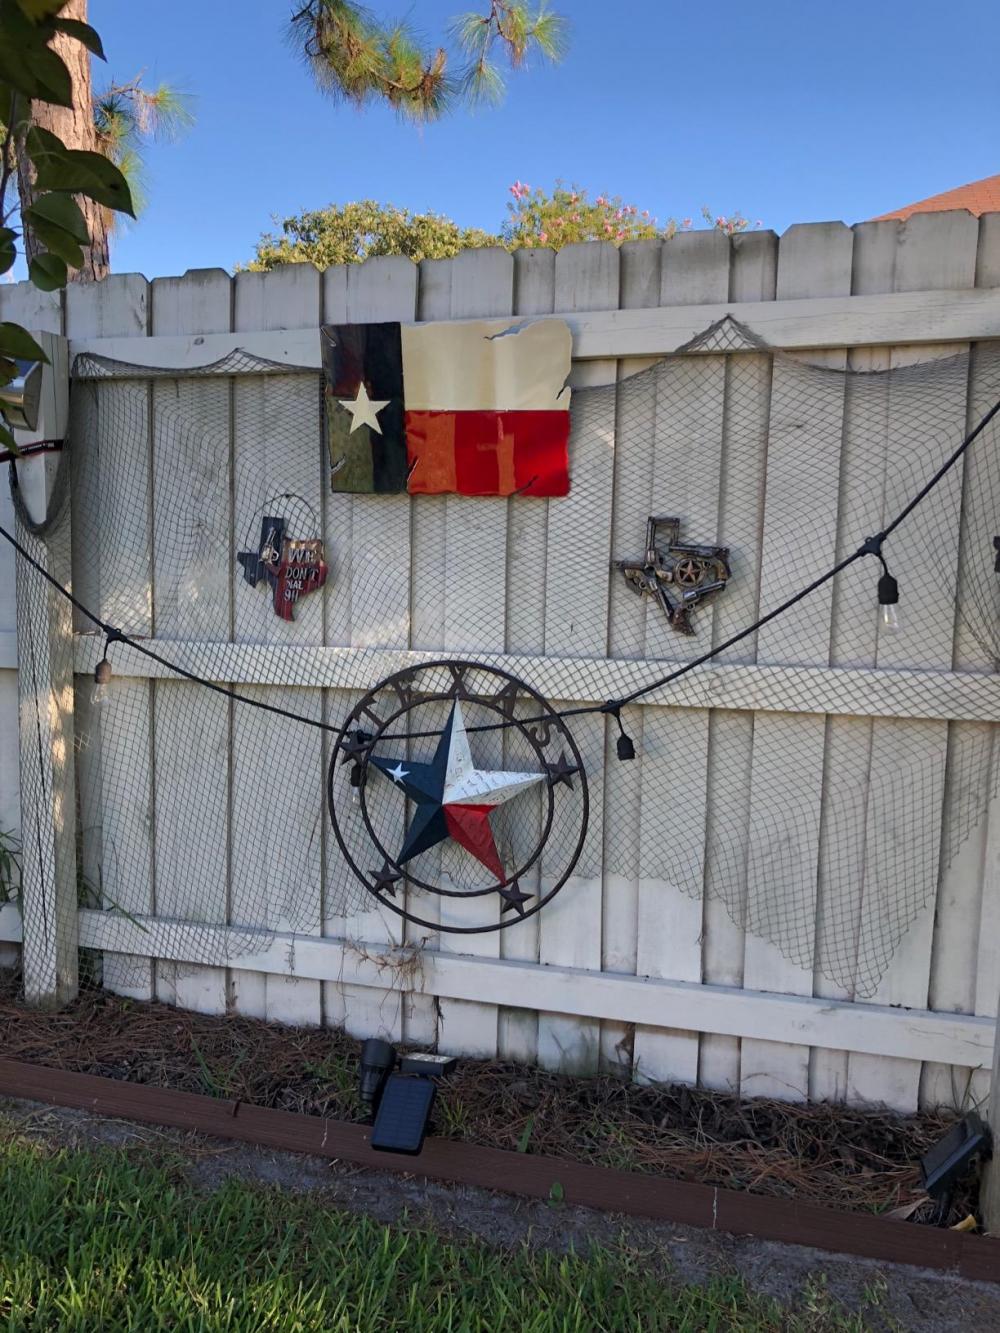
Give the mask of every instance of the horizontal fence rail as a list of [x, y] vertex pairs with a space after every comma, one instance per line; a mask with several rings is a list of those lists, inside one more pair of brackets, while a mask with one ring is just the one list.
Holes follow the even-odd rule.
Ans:
[[[774, 1039], [881, 1056], [939, 1061], [974, 1069], [988, 1067], [993, 1053], [994, 1022], [987, 1018], [843, 1003], [740, 989], [557, 967], [428, 950], [412, 953], [360, 941], [315, 939], [276, 934], [261, 951], [241, 954], [241, 968], [270, 975], [392, 991], [401, 997], [414, 992], [445, 999], [493, 1003], [595, 1019], [608, 1019], [657, 1027], [692, 1028], [697, 1032], [764, 1040]], [[142, 954], [145, 936], [162, 927], [163, 918], [124, 921], [119, 914], [82, 909], [79, 919], [81, 946], [104, 951], [112, 943], [116, 952]], [[170, 947], [160, 955], [179, 964], [197, 962], [214, 946], [220, 957], [230, 952], [238, 932], [175, 921]], [[0, 908], [0, 941], [19, 942], [21, 930], [15, 907]], [[392, 984], [393, 973], [405, 970], [407, 980]]]
[[[676, 353], [706, 328], [729, 315], [738, 318], [774, 348], [790, 351], [861, 346], [916, 345], [1000, 337], [1000, 291], [923, 291], [884, 295], [696, 305], [634, 310], [598, 310], [563, 315], [573, 334], [573, 358], [580, 361], [660, 356]], [[126, 362], [139, 367], [191, 370], [205, 367], [237, 351], [290, 367], [321, 368], [321, 347], [318, 328], [232, 334], [208, 334], [196, 337], [160, 335], [142, 339], [102, 337], [71, 340], [70, 357], [86, 354]], [[707, 347], [703, 354], [712, 354], [718, 348]], [[82, 377], [99, 373], [83, 369]]]
[[[749, 665], [709, 665], [643, 697], [644, 706], [744, 710], [975, 721], [994, 721], [1000, 714], [1000, 676], [938, 671]], [[412, 666], [439, 660], [441, 653], [357, 648], [304, 648], [270, 645], [232, 645], [225, 648], [226, 681], [234, 687], [252, 684], [348, 690]], [[570, 705], [599, 703], [628, 694], [681, 663], [661, 660], [615, 661], [450, 651], [449, 658], [479, 662], [531, 681], [542, 694]], [[120, 642], [112, 650], [114, 673], [124, 678], [183, 679], [183, 671], [196, 673], [216, 643], [147, 639], [141, 645], [164, 659], [161, 663]], [[76, 671], [90, 676], [104, 653], [103, 638], [85, 635], [76, 639]], [[896, 698], [889, 708], [875, 692], [890, 683]], [[589, 672], [593, 683], [580, 688]]]

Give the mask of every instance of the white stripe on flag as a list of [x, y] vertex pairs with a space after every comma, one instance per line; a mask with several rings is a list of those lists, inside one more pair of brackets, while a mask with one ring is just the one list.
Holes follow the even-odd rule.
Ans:
[[563, 320], [549, 319], [526, 323], [515, 319], [403, 325], [401, 330], [405, 409], [409, 411], [534, 411], [569, 410], [570, 390], [564, 387], [570, 371], [572, 338], [568, 325]]

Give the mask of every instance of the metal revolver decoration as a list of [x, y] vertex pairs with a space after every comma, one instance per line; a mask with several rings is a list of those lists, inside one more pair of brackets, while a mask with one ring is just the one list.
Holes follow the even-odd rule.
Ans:
[[615, 562], [627, 583], [637, 594], [650, 596], [661, 604], [671, 628], [688, 636], [694, 633], [689, 617], [693, 609], [700, 603], [724, 590], [731, 572], [728, 560], [729, 548], [712, 545], [698, 545], [679, 541], [681, 521], [678, 517], [650, 516], [647, 522], [646, 549], [642, 558]]

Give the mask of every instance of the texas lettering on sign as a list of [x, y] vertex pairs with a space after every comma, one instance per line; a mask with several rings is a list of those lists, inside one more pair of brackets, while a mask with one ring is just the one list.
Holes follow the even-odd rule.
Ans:
[[243, 569], [245, 581], [253, 587], [263, 582], [271, 589], [274, 613], [285, 621], [294, 621], [294, 607], [301, 598], [322, 588], [326, 583], [328, 572], [322, 540], [290, 538], [286, 534], [286, 519], [274, 516], [266, 516], [262, 519], [260, 542], [257, 551], [238, 552], [237, 559]]
[[510, 319], [417, 325], [390, 323], [329, 325], [323, 328], [326, 422], [333, 491], [360, 493], [450, 493], [491, 496], [565, 496], [569, 489], [570, 388], [571, 332], [564, 321], [553, 319], [525, 323]]

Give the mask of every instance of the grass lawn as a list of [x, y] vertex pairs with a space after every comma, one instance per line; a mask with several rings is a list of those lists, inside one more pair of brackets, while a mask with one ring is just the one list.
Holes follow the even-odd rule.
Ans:
[[708, 1287], [671, 1283], [649, 1256], [623, 1250], [596, 1250], [583, 1258], [525, 1248], [498, 1250], [473, 1241], [459, 1245], [416, 1227], [390, 1226], [327, 1207], [320, 1198], [233, 1179], [211, 1192], [186, 1175], [183, 1161], [116, 1148], [65, 1150], [30, 1140], [0, 1121], [0, 1329], [103, 1333], [126, 1329], [287, 1331], [480, 1330], [539, 1333], [602, 1330], [860, 1330], [872, 1326], [805, 1294], [795, 1315], [755, 1296], [737, 1278], [718, 1277]]

